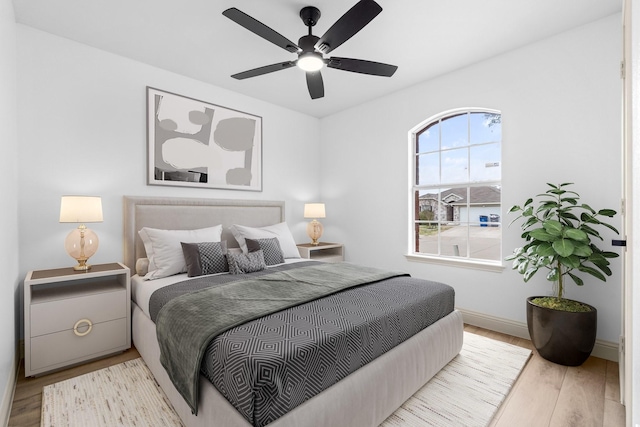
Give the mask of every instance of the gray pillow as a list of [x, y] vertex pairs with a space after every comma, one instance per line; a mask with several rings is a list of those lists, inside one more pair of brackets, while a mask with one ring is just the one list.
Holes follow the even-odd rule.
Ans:
[[229, 271], [229, 268], [226, 256], [227, 250], [226, 242], [217, 242], [187, 243], [181, 242], [183, 252], [187, 269], [188, 277], [194, 277], [198, 276], [225, 272]]
[[260, 271], [266, 269], [266, 266], [262, 250], [251, 252], [247, 254], [239, 253], [234, 253], [228, 252], [227, 257], [230, 274], [242, 274]]
[[277, 238], [272, 238], [250, 239], [245, 239], [247, 247], [249, 253], [261, 250], [263, 251], [264, 258], [266, 266], [284, 263], [284, 256]]

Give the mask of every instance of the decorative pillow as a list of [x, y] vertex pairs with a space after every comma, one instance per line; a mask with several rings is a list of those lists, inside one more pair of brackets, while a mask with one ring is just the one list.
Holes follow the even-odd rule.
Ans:
[[181, 243], [187, 269], [188, 277], [192, 277], [225, 272], [229, 271], [226, 255], [227, 249], [226, 242], [221, 242]]
[[140, 258], [136, 260], [135, 270], [136, 268], [136, 274], [141, 277], [146, 275], [148, 273], [149, 265], [149, 259], [147, 258]]
[[245, 240], [249, 253], [255, 252], [259, 250], [263, 251], [264, 258], [266, 266], [285, 263], [284, 258], [279, 242], [277, 238], [253, 239], [246, 238]]
[[230, 274], [241, 274], [259, 271], [266, 269], [266, 266], [262, 249], [257, 251], [245, 254], [243, 253], [237, 254], [229, 252], [227, 256]]
[[251, 227], [234, 224], [229, 228], [236, 239], [240, 247], [244, 253], [248, 253], [247, 246], [245, 240], [247, 238], [251, 239], [276, 238], [278, 239], [284, 258], [301, 258], [294, 239], [286, 223], [282, 222], [274, 225], [258, 228]]
[[221, 238], [222, 226], [218, 226], [193, 230], [163, 230], [144, 227], [138, 232], [144, 244], [149, 263], [148, 272], [144, 277], [145, 280], [150, 280], [165, 277], [184, 272], [186, 272], [186, 264], [180, 242], [192, 243], [201, 242], [220, 242]]

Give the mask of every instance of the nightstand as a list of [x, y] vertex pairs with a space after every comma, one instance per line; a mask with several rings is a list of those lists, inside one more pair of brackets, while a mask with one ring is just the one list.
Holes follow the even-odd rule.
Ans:
[[301, 257], [316, 261], [329, 262], [340, 262], [344, 261], [344, 247], [342, 244], [321, 242], [317, 245], [307, 244], [301, 244], [297, 245]]
[[130, 269], [119, 263], [94, 265], [88, 272], [74, 271], [72, 267], [28, 272], [24, 282], [25, 368], [25, 376], [31, 376], [58, 369], [92, 359], [122, 351], [131, 347]]

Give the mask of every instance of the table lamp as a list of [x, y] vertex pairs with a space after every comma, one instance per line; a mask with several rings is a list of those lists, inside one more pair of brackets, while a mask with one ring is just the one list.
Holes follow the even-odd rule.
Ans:
[[94, 196], [62, 196], [61, 200], [60, 215], [59, 223], [79, 223], [80, 225], [69, 233], [65, 240], [65, 249], [71, 257], [77, 260], [78, 264], [72, 268], [77, 271], [88, 271], [91, 267], [86, 261], [95, 254], [98, 248], [98, 236], [83, 224], [93, 222], [102, 222], [103, 218], [101, 198]]
[[307, 226], [307, 231], [308, 235], [312, 240], [312, 245], [316, 246], [319, 244], [318, 240], [321, 236], [323, 231], [323, 227], [321, 223], [316, 218], [325, 218], [325, 207], [324, 203], [310, 203], [304, 205], [304, 218], [312, 218], [312, 220]]

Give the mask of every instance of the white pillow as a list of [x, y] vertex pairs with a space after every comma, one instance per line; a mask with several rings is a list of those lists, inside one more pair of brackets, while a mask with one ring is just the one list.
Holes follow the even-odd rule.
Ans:
[[301, 258], [294, 239], [286, 223], [286, 222], [259, 228], [250, 227], [234, 224], [229, 228], [244, 253], [248, 253], [245, 238], [253, 239], [272, 238], [274, 237], [278, 239], [284, 258]]
[[144, 227], [138, 232], [144, 244], [147, 256], [149, 260], [148, 272], [144, 277], [145, 281], [169, 276], [187, 271], [181, 243], [217, 242], [221, 242], [222, 225], [212, 227], [193, 230], [163, 230]]

